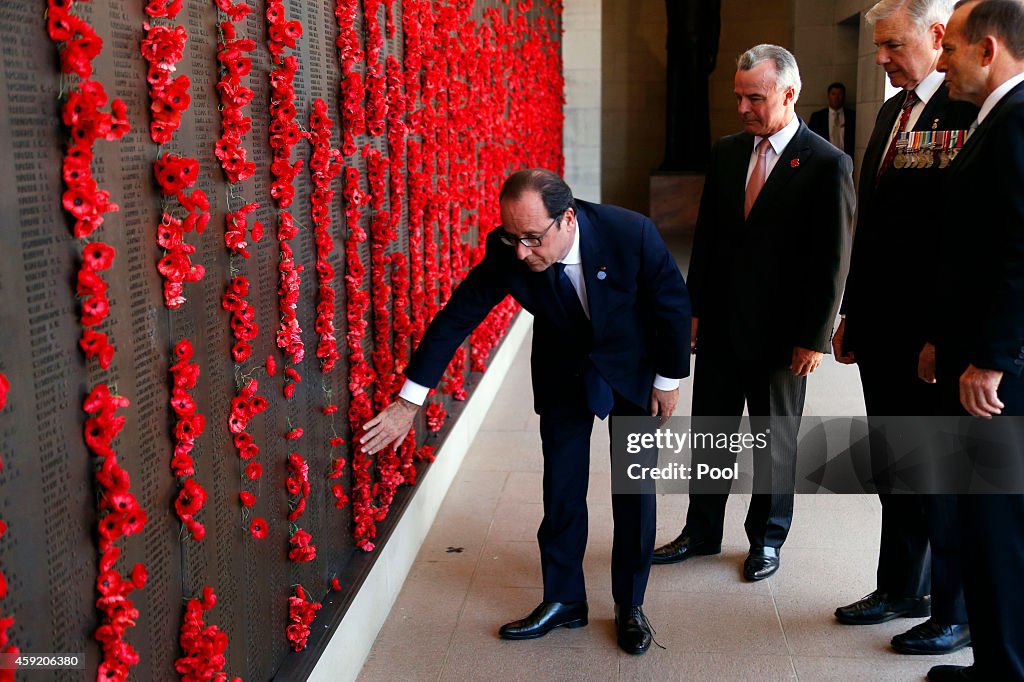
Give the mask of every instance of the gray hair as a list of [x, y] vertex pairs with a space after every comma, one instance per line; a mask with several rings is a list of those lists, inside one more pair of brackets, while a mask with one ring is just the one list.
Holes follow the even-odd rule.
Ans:
[[879, 0], [865, 15], [865, 19], [869, 24], [873, 24], [880, 20], [888, 19], [899, 11], [905, 11], [908, 16], [921, 31], [925, 31], [935, 23], [945, 24], [953, 12], [954, 0]]
[[776, 90], [784, 90], [793, 87], [795, 92], [794, 101], [799, 98], [802, 87], [802, 83], [796, 59], [790, 51], [780, 46], [769, 44], [760, 44], [749, 49], [740, 56], [737, 61], [737, 68], [741, 71], [750, 71], [762, 62], [771, 60], [774, 64], [777, 75]]

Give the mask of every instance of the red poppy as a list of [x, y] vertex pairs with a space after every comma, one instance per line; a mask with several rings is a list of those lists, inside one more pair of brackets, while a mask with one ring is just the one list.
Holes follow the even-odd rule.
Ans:
[[83, 37], [73, 38], [65, 42], [60, 52], [61, 71], [66, 74], [75, 74], [84, 79], [88, 79], [92, 73], [92, 61], [101, 53], [103, 40], [90, 29], [86, 32], [85, 24], [82, 24], [79, 29], [79, 34]]
[[251, 493], [247, 491], [242, 491], [239, 493], [239, 497], [241, 504], [245, 507], [251, 507], [255, 504], [256, 500], [255, 496]]
[[186, 519], [184, 522], [186, 528], [192, 536], [195, 541], [202, 541], [206, 535], [205, 527], [200, 523], [194, 519]]
[[289, 559], [296, 562], [306, 562], [313, 561], [316, 557], [316, 545], [308, 545], [310, 546], [296, 547], [289, 551]]
[[135, 589], [141, 589], [145, 587], [148, 578], [148, 574], [143, 563], [136, 563], [132, 570], [131, 577], [131, 581]]
[[97, 590], [102, 596], [123, 595], [125, 585], [120, 574], [115, 570], [109, 570], [99, 574], [96, 582]]
[[170, 464], [173, 475], [177, 477], [183, 477], [192, 476], [195, 474], [193, 458], [186, 452], [180, 451], [176, 448], [176, 452], [173, 456]]
[[47, 14], [47, 28], [50, 39], [56, 42], [63, 42], [71, 39], [82, 31], [82, 26], [89, 27], [76, 17], [68, 13], [67, 9], [56, 9], [51, 7]]
[[181, 204], [187, 211], [192, 212], [197, 210], [202, 212], [209, 211], [210, 205], [207, 195], [200, 189], [194, 189], [190, 195], [180, 192], [176, 197]]
[[349, 500], [341, 484], [335, 484], [331, 486], [331, 491], [336, 499], [335, 503], [335, 507], [339, 509], [343, 508], [348, 504]]
[[250, 479], [254, 481], [258, 480], [262, 474], [262, 466], [256, 462], [250, 461], [245, 470], [246, 476]]
[[304, 512], [306, 507], [306, 497], [301, 497], [296, 501], [294, 509], [287, 515], [287, 521], [293, 522], [300, 518]]
[[232, 4], [226, 11], [231, 21], [238, 22], [245, 18], [248, 14], [251, 8], [242, 2], [237, 4]]
[[151, 0], [145, 7], [146, 14], [151, 17], [164, 17], [172, 19], [178, 14], [182, 6], [182, 0]]
[[180, 360], [190, 360], [193, 355], [193, 349], [192, 345], [188, 339], [183, 338], [174, 346], [174, 355]]
[[239, 341], [233, 345], [231, 352], [233, 358], [236, 363], [242, 363], [252, 354], [252, 348], [246, 341]]
[[105, 458], [96, 475], [96, 481], [103, 489], [112, 490], [127, 489], [129, 486], [129, 478], [127, 473], [121, 467], [116, 464], [115, 458]]
[[198, 175], [198, 162], [193, 159], [176, 156], [166, 152], [161, 158], [154, 162], [154, 174], [163, 195], [173, 195], [195, 183]]
[[254, 517], [250, 524], [250, 532], [253, 537], [257, 539], [262, 539], [266, 537], [267, 533], [267, 523], [262, 517]]
[[237, 413], [231, 413], [228, 420], [229, 431], [234, 434], [240, 433], [246, 428], [247, 420], [244, 415], [241, 415]]
[[184, 519], [195, 515], [204, 505], [207, 499], [207, 493], [203, 487], [196, 482], [194, 478], [187, 478], [184, 482], [174, 504], [175, 510], [180, 518]]
[[76, 218], [81, 219], [95, 214], [100, 211], [96, 201], [96, 196], [95, 192], [80, 188], [73, 188], [66, 191], [63, 196], [63, 207]]
[[141, 531], [144, 527], [147, 520], [147, 514], [142, 508], [138, 508], [126, 514], [125, 514], [122, 520], [122, 530], [125, 536], [131, 535]]
[[116, 253], [113, 247], [101, 242], [91, 242], [84, 247], [83, 252], [83, 266], [95, 271], [108, 269], [112, 264]]
[[188, 388], [193, 388], [197, 383], [200, 372], [199, 365], [182, 360], [176, 363], [172, 366], [171, 371], [174, 376], [174, 386]]
[[259, 387], [257, 379], [251, 379], [239, 390], [239, 396], [244, 399], [248, 399], [254, 397]]

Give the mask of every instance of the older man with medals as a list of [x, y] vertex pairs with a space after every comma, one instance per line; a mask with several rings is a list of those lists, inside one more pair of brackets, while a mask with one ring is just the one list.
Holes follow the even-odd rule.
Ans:
[[[978, 111], [972, 104], [951, 101], [937, 68], [945, 25], [952, 11], [952, 0], [881, 0], [867, 14], [878, 50], [876, 60], [900, 91], [881, 106], [861, 167], [858, 223], [840, 324], [833, 339], [834, 354], [840, 363], [857, 363], [860, 372], [868, 417], [935, 414], [938, 398], [935, 387], [918, 379], [919, 354], [926, 345], [929, 302], [934, 299], [935, 235], [943, 176], [958, 143]], [[945, 654], [970, 644], [955, 534], [955, 496], [894, 494], [886, 474], [890, 463], [884, 441], [870, 440], [872, 465], [883, 510], [876, 589], [867, 596], [834, 612], [839, 623], [868, 626], [898, 618], [931, 617], [891, 640], [894, 651], [906, 654]]]

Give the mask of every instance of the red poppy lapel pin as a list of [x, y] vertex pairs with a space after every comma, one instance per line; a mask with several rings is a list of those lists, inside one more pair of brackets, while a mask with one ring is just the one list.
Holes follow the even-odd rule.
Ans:
[[799, 158], [795, 158], [791, 160], [790, 164], [792, 168], [797, 168], [800, 166], [800, 162]]

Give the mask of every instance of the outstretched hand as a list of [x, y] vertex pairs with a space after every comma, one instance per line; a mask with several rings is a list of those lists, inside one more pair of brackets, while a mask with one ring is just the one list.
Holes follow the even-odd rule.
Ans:
[[364, 425], [363, 429], [364, 433], [359, 440], [363, 450], [368, 454], [372, 455], [391, 446], [397, 447], [407, 435], [412, 426], [415, 416], [420, 407], [416, 405], [400, 397]]

